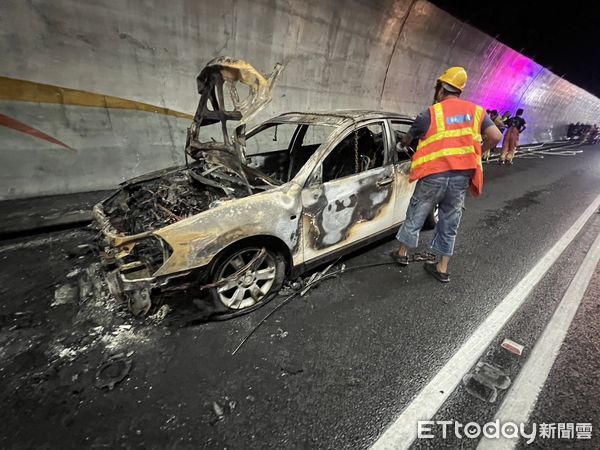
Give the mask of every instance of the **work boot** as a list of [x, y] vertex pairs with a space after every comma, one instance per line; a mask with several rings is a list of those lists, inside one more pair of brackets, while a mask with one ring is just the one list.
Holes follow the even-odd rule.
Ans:
[[513, 161], [512, 160], [508, 160], [510, 161], [507, 161], [508, 166], [509, 165], [513, 165]]
[[505, 160], [499, 160], [499, 164], [501, 165], [505, 165]]

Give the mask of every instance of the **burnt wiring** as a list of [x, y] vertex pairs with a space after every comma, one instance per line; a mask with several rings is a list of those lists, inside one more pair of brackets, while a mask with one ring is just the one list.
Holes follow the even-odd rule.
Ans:
[[[333, 265], [328, 266], [328, 268], [321, 272], [322, 276], [309, 279], [309, 282], [299, 290], [291, 294], [287, 297], [278, 305], [264, 317], [258, 323], [240, 343], [232, 353], [233, 357], [252, 336], [272, 315], [294, 299], [303, 295], [314, 286], [327, 279], [337, 277], [342, 274], [356, 270], [396, 264], [392, 261], [387, 261], [385, 262], [380, 262], [348, 267], [346, 267], [343, 263], [340, 269], [332, 272], [326, 273]], [[415, 259], [412, 261], [422, 261], [426, 259]]]

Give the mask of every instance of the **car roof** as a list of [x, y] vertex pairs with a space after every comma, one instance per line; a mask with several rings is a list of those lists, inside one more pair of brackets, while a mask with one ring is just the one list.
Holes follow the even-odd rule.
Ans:
[[346, 110], [307, 111], [305, 112], [290, 112], [284, 113], [269, 120], [266, 122], [291, 123], [308, 123], [328, 125], [340, 125], [346, 122], [352, 122], [373, 119], [398, 119], [411, 121], [415, 118], [400, 113], [371, 110], [352, 110], [348, 109]]

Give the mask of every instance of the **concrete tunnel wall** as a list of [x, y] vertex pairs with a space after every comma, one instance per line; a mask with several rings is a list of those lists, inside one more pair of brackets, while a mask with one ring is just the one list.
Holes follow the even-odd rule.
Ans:
[[267, 74], [278, 61], [286, 66], [275, 88], [273, 100], [253, 123], [285, 111], [339, 108], [362, 108], [392, 110], [414, 115], [431, 103], [433, 81], [447, 66], [465, 65], [470, 77], [464, 97], [501, 112], [523, 106], [529, 126], [521, 140], [526, 143], [564, 136], [566, 124], [573, 121], [596, 122], [600, 114], [600, 100], [508, 47], [423, 0], [346, 0], [337, 2], [268, 0], [245, 1], [225, 0], [127, 0], [4, 0], [0, 5], [0, 160], [1, 168], [0, 199], [111, 188], [129, 177], [182, 162], [186, 128], [199, 100], [194, 79], [207, 61], [222, 54], [244, 59]]

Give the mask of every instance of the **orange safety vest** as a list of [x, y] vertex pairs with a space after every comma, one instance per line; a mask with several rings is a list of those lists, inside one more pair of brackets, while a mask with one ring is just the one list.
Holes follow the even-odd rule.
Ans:
[[475, 196], [481, 195], [483, 187], [483, 171], [481, 161], [482, 150], [481, 125], [484, 115], [483, 108], [473, 103], [456, 98], [451, 97], [433, 105], [429, 109], [431, 121], [428, 131], [420, 140], [416, 152], [413, 156], [409, 181], [415, 181], [429, 175], [455, 170], [464, 170], [475, 169], [475, 173], [471, 179], [471, 193]]

